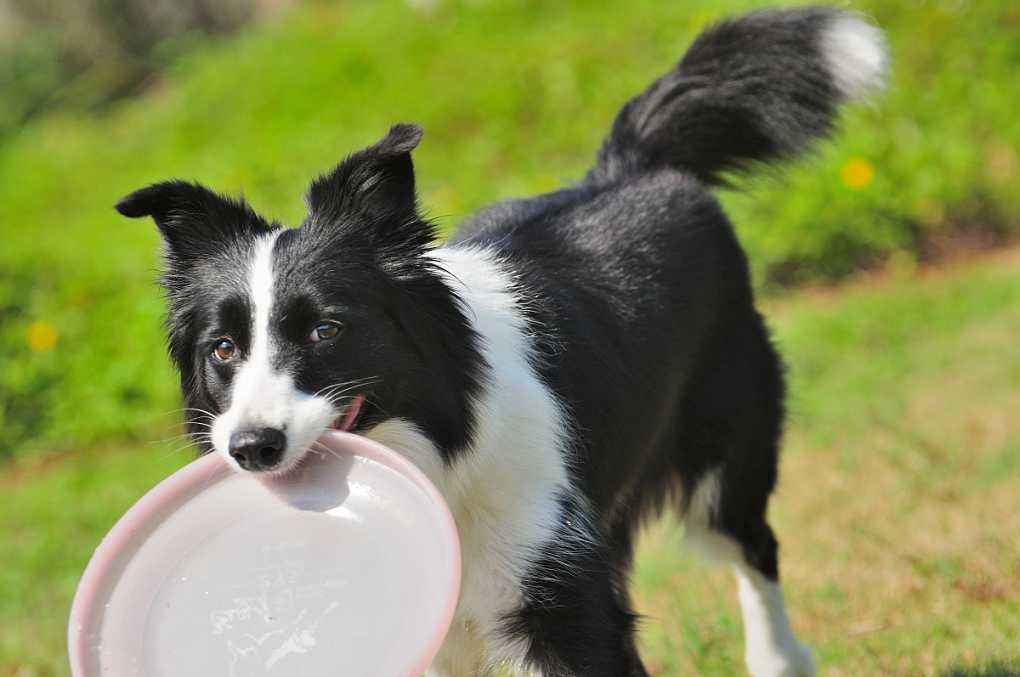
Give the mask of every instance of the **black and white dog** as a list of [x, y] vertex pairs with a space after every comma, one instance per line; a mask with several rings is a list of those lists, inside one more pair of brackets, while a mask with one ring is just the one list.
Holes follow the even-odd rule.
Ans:
[[839, 104], [879, 87], [887, 64], [880, 32], [856, 16], [825, 7], [759, 12], [713, 26], [698, 38], [677, 66], [624, 106], [585, 178], [551, 194], [499, 203], [474, 216], [450, 241], [436, 247], [436, 227], [418, 213], [411, 156], [423, 133], [404, 123], [311, 184], [307, 218], [298, 229], [267, 222], [246, 205], [194, 184], [174, 180], [138, 190], [116, 206], [127, 217], [153, 216], [164, 240], [170, 355], [180, 371], [192, 434], [245, 472], [285, 472], [297, 465], [323, 431], [336, 426], [379, 441], [413, 460], [445, 495], [458, 523], [464, 555], [462, 594], [454, 624], [433, 670], [440, 675], [477, 675], [499, 665], [543, 675], [646, 675], [635, 649], [635, 621], [626, 587], [635, 530], [642, 518], [672, 506], [684, 517], [687, 536], [735, 568], [746, 631], [746, 661], [755, 675], [812, 675], [812, 658], [791, 632], [778, 581], [777, 544], [765, 512], [776, 478], [784, 393], [782, 367], [753, 301], [746, 259], [711, 190], [726, 172], [795, 155], [832, 130]]

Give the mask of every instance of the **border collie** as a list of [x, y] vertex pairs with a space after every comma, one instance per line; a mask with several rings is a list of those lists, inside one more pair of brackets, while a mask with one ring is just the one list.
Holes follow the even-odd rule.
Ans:
[[679, 64], [622, 107], [588, 174], [574, 184], [546, 195], [500, 202], [472, 217], [448, 242], [436, 245], [436, 227], [418, 212], [411, 152], [423, 137], [420, 127], [402, 123], [313, 182], [307, 194], [308, 215], [299, 228], [284, 228], [259, 216], [248, 205], [192, 183], [173, 180], [140, 189], [116, 205], [124, 216], [154, 218], [164, 243], [169, 355], [179, 370], [191, 434], [241, 471], [283, 473], [299, 464], [323, 431], [333, 427], [369, 437], [404, 454], [430, 477], [453, 510], [463, 544], [463, 589], [453, 626], [432, 671], [438, 675], [478, 675], [500, 666], [547, 676], [646, 675], [635, 646], [635, 618], [626, 585], [636, 530], [643, 519], [671, 506], [685, 519], [687, 537], [735, 569], [746, 634], [746, 662], [754, 675], [813, 675], [812, 656], [792, 633], [778, 581], [777, 542], [765, 513], [775, 482], [784, 408], [783, 368], [754, 304], [746, 258], [712, 191], [729, 175], [759, 163], [794, 156], [833, 130], [839, 104], [880, 87], [887, 62], [880, 32], [854, 14], [818, 7], [762, 11], [714, 25], [697, 38]]

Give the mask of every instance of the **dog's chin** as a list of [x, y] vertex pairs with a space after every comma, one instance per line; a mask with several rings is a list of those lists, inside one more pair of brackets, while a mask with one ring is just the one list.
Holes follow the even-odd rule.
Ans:
[[284, 456], [284, 460], [277, 466], [273, 468], [265, 470], [251, 471], [242, 470], [242, 472], [248, 472], [253, 475], [263, 478], [278, 478], [286, 476], [298, 470], [305, 461], [311, 451], [311, 447], [302, 451], [293, 453], [289, 452]]

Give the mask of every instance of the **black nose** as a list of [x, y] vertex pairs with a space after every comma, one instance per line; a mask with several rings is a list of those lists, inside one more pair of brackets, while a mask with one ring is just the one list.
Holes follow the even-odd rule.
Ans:
[[286, 438], [283, 432], [274, 428], [262, 428], [235, 432], [229, 439], [229, 453], [243, 469], [254, 471], [270, 470], [280, 464], [286, 445]]

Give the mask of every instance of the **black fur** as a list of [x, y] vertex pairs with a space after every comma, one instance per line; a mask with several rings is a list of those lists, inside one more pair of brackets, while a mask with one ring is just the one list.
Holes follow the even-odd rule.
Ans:
[[[456, 295], [452, 293], [434, 262], [426, 256], [436, 238], [434, 225], [418, 214], [411, 154], [423, 133], [417, 125], [395, 125], [382, 141], [345, 159], [333, 172], [314, 181], [308, 193], [309, 216], [304, 225], [278, 244], [285, 274], [278, 270], [278, 284], [296, 289], [319, 288], [323, 299], [340, 298], [348, 300], [347, 313], [360, 312], [365, 315], [356, 325], [365, 334], [348, 337], [347, 345], [361, 345], [356, 374], [329, 373], [334, 382], [363, 378], [378, 379], [368, 391], [376, 409], [362, 419], [364, 426], [388, 417], [402, 417], [417, 423], [450, 459], [467, 444], [475, 427], [470, 403], [486, 374], [476, 343], [477, 339]], [[322, 379], [322, 365], [309, 365], [303, 384]]]
[[[524, 296], [537, 373], [568, 411], [578, 436], [569, 452], [579, 496], [563, 496], [563, 539], [552, 538], [524, 579], [524, 607], [504, 620], [505, 635], [526, 642], [531, 663], [553, 676], [645, 675], [634, 645], [635, 622], [626, 587], [635, 529], [642, 517], [672, 503], [683, 510], [705, 473], [718, 473], [720, 497], [708, 527], [738, 543], [747, 562], [771, 580], [778, 577], [777, 542], [766, 520], [767, 500], [776, 482], [784, 388], [781, 365], [753, 301], [747, 261], [710, 187], [723, 183], [725, 172], [793, 155], [830, 131], [842, 96], [820, 53], [820, 32], [841, 14], [836, 9], [806, 8], [761, 12], [720, 24], [701, 35], [676, 67], [623, 107], [591, 170], [579, 184], [547, 195], [495, 204], [461, 227], [448, 246], [495, 249]], [[310, 187], [308, 218], [300, 229], [283, 231], [275, 244], [275, 275], [281, 301], [274, 326], [289, 348], [278, 357], [306, 392], [351, 379], [378, 379], [366, 388], [371, 405], [362, 426], [396, 415], [413, 421], [452, 461], [473, 438], [472, 400], [487, 377], [477, 339], [457, 297], [427, 254], [436, 231], [417, 211], [411, 153], [422, 135], [418, 127], [398, 124], [382, 141], [353, 155]], [[170, 347], [190, 407], [222, 412], [232, 373], [207, 359], [211, 340], [228, 332], [244, 351], [251, 311], [236, 291], [246, 284], [235, 263], [254, 239], [275, 228], [243, 205], [187, 183], [171, 182], [141, 190], [117, 205], [128, 216], [153, 215], [166, 241]], [[324, 316], [344, 323], [344, 334], [336, 343], [310, 348], [299, 341], [311, 323]], [[580, 544], [570, 540], [570, 521], [588, 519], [593, 512], [595, 538]]]

